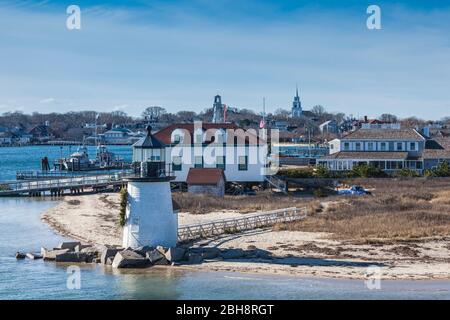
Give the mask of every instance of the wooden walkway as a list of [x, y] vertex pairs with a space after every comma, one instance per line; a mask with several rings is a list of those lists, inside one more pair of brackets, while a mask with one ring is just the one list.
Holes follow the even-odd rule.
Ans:
[[66, 193], [73, 194], [77, 194], [87, 192], [94, 192], [103, 190], [107, 188], [120, 187], [125, 185], [127, 183], [123, 180], [127, 175], [120, 173], [115, 174], [62, 178], [42, 180], [38, 180], [6, 182], [0, 182], [0, 196], [20, 196], [24, 195], [33, 196], [44, 196], [48, 195], [55, 196], [60, 196]]
[[307, 208], [288, 208], [263, 213], [247, 214], [243, 215], [243, 217], [220, 220], [200, 224], [184, 225], [179, 227], [178, 232], [178, 241], [183, 242], [207, 238], [225, 234], [230, 234], [242, 232], [248, 230], [259, 228], [272, 226], [278, 223], [295, 221], [305, 219], [307, 215]]

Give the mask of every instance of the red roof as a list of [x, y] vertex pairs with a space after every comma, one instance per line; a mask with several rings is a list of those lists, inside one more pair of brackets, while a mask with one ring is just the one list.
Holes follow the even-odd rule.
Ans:
[[222, 169], [212, 168], [190, 168], [187, 178], [187, 184], [194, 185], [217, 185], [222, 179], [225, 181], [224, 171]]
[[[194, 137], [194, 123], [183, 123], [179, 124], [172, 124], [167, 127], [162, 129], [153, 135], [155, 138], [168, 145], [172, 144], [171, 139], [173, 131], [179, 129], [188, 131], [192, 140]], [[221, 129], [225, 130], [225, 131], [229, 129], [234, 130], [240, 129], [245, 131], [245, 130], [232, 123], [202, 123], [202, 130], [218, 129], [217, 130]], [[248, 139], [248, 137], [245, 137], [246, 144], [252, 143], [254, 139]], [[240, 130], [235, 132], [236, 136], [240, 136], [242, 133]], [[259, 137], [255, 137], [257, 142], [263, 142]], [[204, 143], [210, 143], [213, 141], [207, 141]], [[254, 136], [252, 133], [248, 135]]]

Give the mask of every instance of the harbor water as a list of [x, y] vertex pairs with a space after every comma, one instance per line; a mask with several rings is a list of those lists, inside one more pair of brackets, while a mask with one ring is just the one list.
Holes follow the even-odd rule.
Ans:
[[[230, 299], [450, 299], [450, 281], [382, 281], [380, 290], [369, 290], [361, 280], [342, 280], [255, 275], [235, 273], [203, 272], [185, 271], [172, 267], [153, 269], [146, 271], [113, 271], [110, 267], [94, 266], [80, 266], [80, 288], [72, 286], [70, 281], [72, 273], [68, 273], [68, 266], [40, 260], [15, 260], [16, 251], [39, 252], [41, 246], [53, 247], [65, 238], [58, 235], [40, 220], [41, 213], [57, 204], [53, 201], [24, 198], [0, 198], [0, 299]], [[14, 177], [16, 168], [27, 170], [39, 167], [39, 158], [45, 155], [52, 157], [52, 153], [58, 157], [59, 147], [28, 147], [24, 148], [0, 148], [0, 162], [1, 181]], [[37, 162], [37, 166], [32, 168], [27, 165]]]

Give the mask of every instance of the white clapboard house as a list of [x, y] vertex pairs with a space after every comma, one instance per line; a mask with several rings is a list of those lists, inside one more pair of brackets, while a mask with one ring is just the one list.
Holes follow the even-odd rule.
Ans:
[[133, 145], [133, 162], [152, 161], [163, 161], [169, 166], [171, 173], [175, 178], [174, 182], [186, 182], [190, 168], [217, 168], [223, 170], [227, 182], [264, 182], [264, 177], [268, 151], [266, 142], [258, 136], [258, 133], [245, 131], [234, 124], [228, 123], [204, 123], [196, 122], [194, 123], [173, 124], [153, 134], [149, 134]]

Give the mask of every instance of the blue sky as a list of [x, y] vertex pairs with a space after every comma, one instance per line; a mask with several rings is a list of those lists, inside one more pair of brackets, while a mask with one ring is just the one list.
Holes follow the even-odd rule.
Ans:
[[[146, 106], [160, 105], [173, 112], [183, 109], [199, 111], [211, 106], [215, 94], [220, 93], [227, 105], [261, 111], [262, 97], [266, 97], [268, 111], [290, 107], [297, 83], [300, 89], [301, 97], [305, 110], [319, 103], [330, 111], [363, 116], [375, 116], [387, 112], [400, 115], [436, 119], [450, 115], [450, 5], [442, 1], [310, 1], [240, 0], [90, 1], [14, 1], [0, 0], [0, 112], [19, 110], [26, 112], [57, 112], [92, 109], [100, 111], [121, 110], [137, 116]], [[71, 4], [80, 5], [82, 12], [82, 29], [77, 31], [66, 30], [66, 7]], [[382, 30], [371, 31], [366, 28], [366, 9], [369, 4], [378, 4], [382, 11]]]

